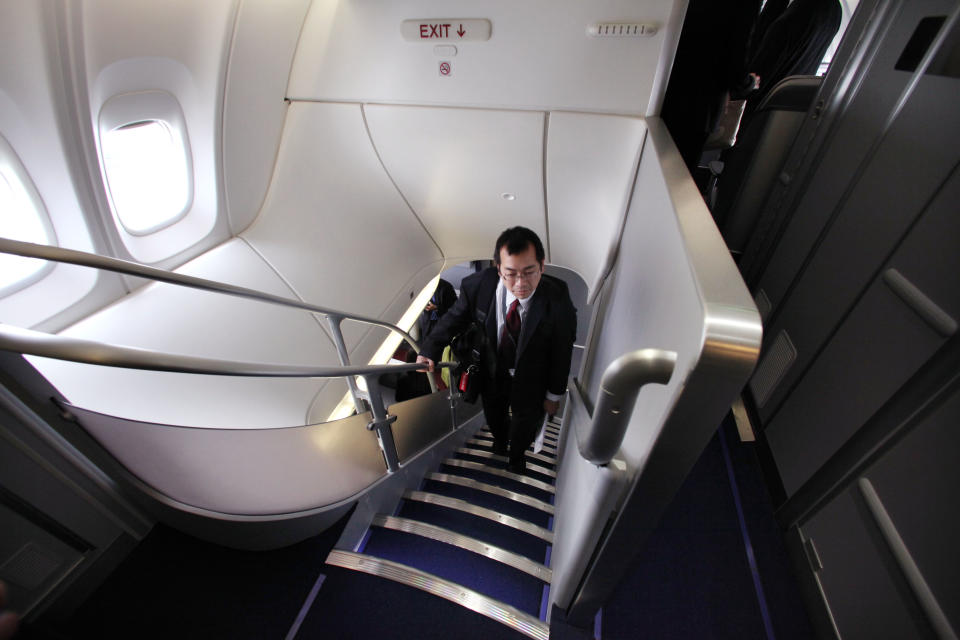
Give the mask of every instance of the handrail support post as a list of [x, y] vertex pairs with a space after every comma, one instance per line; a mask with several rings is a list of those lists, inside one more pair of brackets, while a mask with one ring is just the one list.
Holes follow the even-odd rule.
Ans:
[[[348, 366], [350, 363], [343, 336], [341, 326], [343, 317], [338, 315], [328, 314], [326, 318], [339, 358], [341, 365]], [[345, 376], [346, 382], [354, 400], [354, 404], [357, 412], [362, 414], [366, 409], [363, 402], [363, 396], [357, 384], [354, 376]]]
[[397, 420], [397, 416], [387, 414], [382, 397], [378, 376], [370, 375], [364, 377], [369, 393], [369, 398], [373, 420], [366, 426], [370, 430], [375, 431], [389, 472], [393, 473], [400, 469], [399, 458], [392, 432], [391, 424]]

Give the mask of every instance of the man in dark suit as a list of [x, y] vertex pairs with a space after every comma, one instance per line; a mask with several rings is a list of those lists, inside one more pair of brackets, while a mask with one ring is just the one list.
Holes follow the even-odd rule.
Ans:
[[497, 240], [494, 255], [495, 266], [469, 276], [462, 281], [460, 297], [448, 313], [444, 315], [425, 341], [417, 361], [428, 365], [431, 372], [441, 349], [474, 321], [482, 318], [488, 340], [497, 355], [482, 358], [481, 365], [483, 407], [486, 419], [494, 438], [494, 453], [509, 454], [510, 469], [521, 473], [525, 468], [524, 452], [534, 440], [546, 414], [554, 416], [566, 387], [576, 330], [576, 313], [565, 282], [543, 273], [544, 251], [541, 241], [532, 230], [522, 227], [513, 227], [504, 231]]

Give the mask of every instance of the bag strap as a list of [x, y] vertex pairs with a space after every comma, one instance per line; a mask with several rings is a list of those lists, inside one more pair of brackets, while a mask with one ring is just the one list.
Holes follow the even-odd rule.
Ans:
[[485, 273], [482, 279], [478, 290], [475, 308], [475, 319], [481, 326], [485, 326], [488, 313], [491, 308], [499, 279], [494, 269], [489, 275]]

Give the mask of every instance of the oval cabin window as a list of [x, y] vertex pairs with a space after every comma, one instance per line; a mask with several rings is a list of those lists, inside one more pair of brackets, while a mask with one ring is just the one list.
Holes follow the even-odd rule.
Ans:
[[[20, 178], [17, 171], [7, 163], [0, 163], [0, 237], [39, 244], [54, 244], [54, 238], [50, 224], [45, 212], [32, 192], [32, 185], [26, 185]], [[14, 292], [36, 281], [52, 268], [52, 264], [41, 260], [4, 254], [0, 254], [0, 297]]]
[[164, 120], [145, 120], [118, 126], [104, 133], [101, 142], [105, 174], [114, 212], [126, 231], [134, 235], [144, 235], [168, 226], [185, 214], [190, 204], [190, 177], [186, 146], [181, 133]]

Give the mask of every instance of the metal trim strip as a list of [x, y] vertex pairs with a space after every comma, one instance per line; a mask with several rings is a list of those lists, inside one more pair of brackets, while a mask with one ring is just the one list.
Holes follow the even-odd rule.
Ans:
[[552, 515], [556, 511], [553, 505], [524, 494], [515, 492], [493, 485], [462, 476], [452, 474], [430, 473], [425, 476], [425, 479], [457, 485], [481, 491], [509, 499], [514, 501], [540, 510]]
[[493, 475], [506, 478], [554, 494], [555, 490], [554, 486], [548, 483], [532, 479], [506, 470], [500, 469], [483, 464], [462, 460], [452, 458], [448, 458], [441, 463], [445, 465], [480, 471]]
[[431, 524], [407, 518], [379, 514], [374, 518], [370, 525], [412, 534], [450, 545], [477, 554], [506, 565], [523, 572], [549, 584], [552, 578], [552, 570], [544, 565], [523, 556], [472, 537]]
[[[457, 453], [490, 459], [496, 458], [501, 459], [505, 457], [503, 456], [482, 450], [464, 447], [460, 447], [454, 451]], [[530, 470], [552, 478], [556, 478], [556, 472], [539, 465], [528, 463]], [[538, 454], [526, 454], [526, 458], [530, 458]]]
[[534, 617], [511, 606], [467, 588], [425, 572], [391, 561], [357, 553], [334, 549], [328, 556], [326, 562], [331, 565], [362, 572], [413, 587], [455, 603], [503, 624], [535, 640], [549, 640], [549, 628], [547, 624]]
[[552, 544], [554, 536], [552, 532], [531, 522], [518, 518], [499, 513], [493, 510], [478, 506], [462, 500], [428, 492], [409, 490], [403, 493], [404, 499], [432, 504], [460, 511], [496, 522], [503, 525], [532, 535]]

